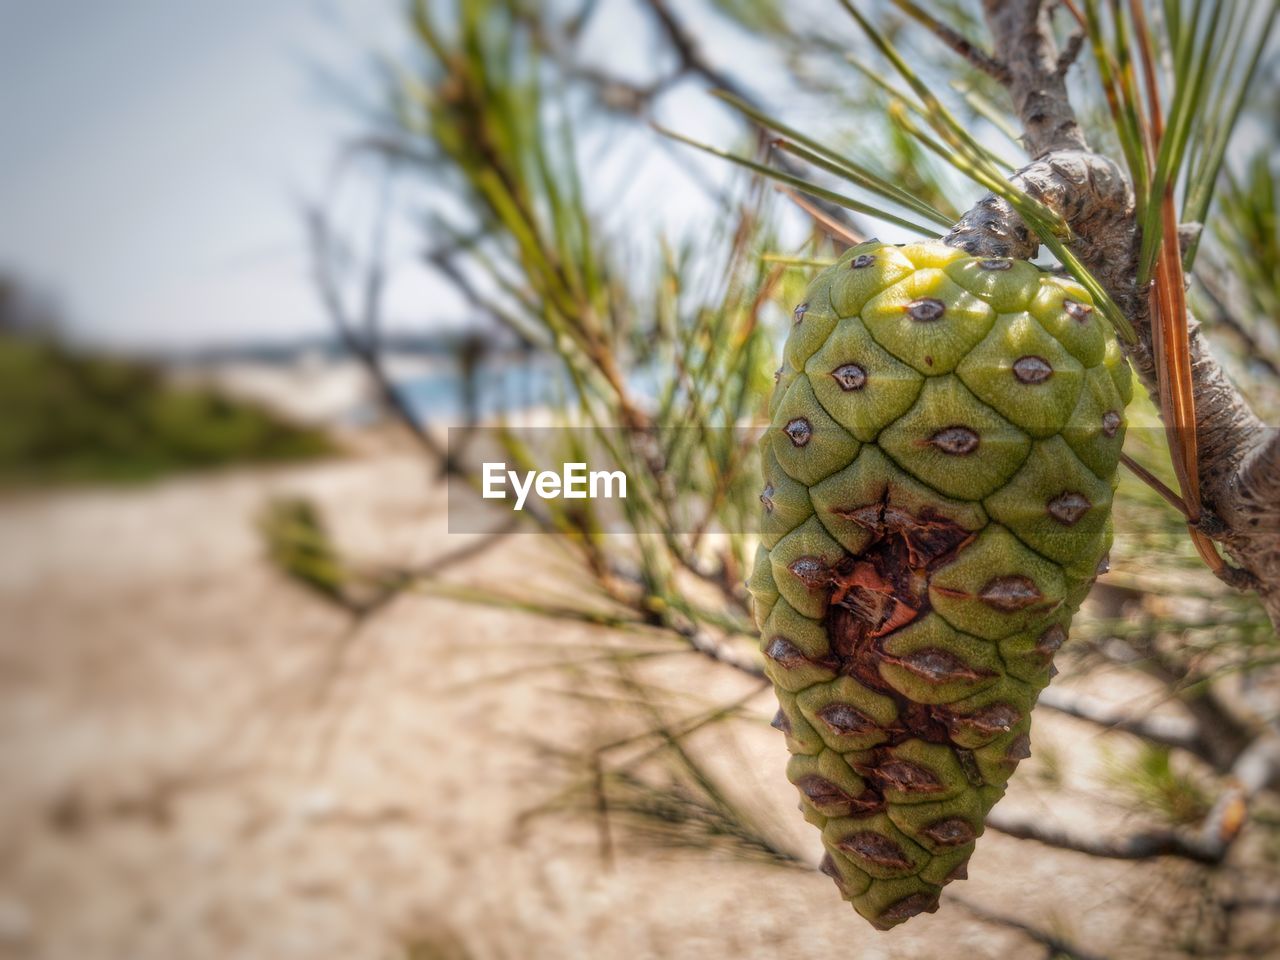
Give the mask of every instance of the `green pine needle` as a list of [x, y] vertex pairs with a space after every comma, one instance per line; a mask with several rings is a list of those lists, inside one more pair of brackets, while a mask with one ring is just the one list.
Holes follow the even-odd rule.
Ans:
[[801, 178], [698, 141], [655, 124], [655, 129], [663, 135], [709, 154], [734, 163], [758, 174], [786, 185], [798, 191], [880, 220], [900, 226], [924, 237], [936, 238], [940, 235], [936, 231], [867, 203], [862, 202], [811, 183]]

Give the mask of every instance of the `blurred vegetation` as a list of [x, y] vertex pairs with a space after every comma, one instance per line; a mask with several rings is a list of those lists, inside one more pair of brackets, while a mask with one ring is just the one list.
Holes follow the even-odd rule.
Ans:
[[175, 471], [216, 467], [239, 463], [275, 463], [332, 455], [336, 449], [324, 431], [297, 426], [255, 404], [230, 398], [212, 387], [177, 384], [155, 364], [69, 346], [57, 333], [57, 321], [16, 279], [0, 276], [0, 487], [97, 482], [134, 482], [150, 480]]
[[173, 472], [243, 463], [279, 463], [330, 455], [336, 450], [324, 431], [296, 426], [253, 403], [232, 399], [209, 387], [174, 385], [161, 371], [145, 362], [88, 354], [47, 339], [0, 333], [0, 484], [7, 486], [96, 482], [133, 482], [151, 480]]
[[311, 501], [295, 497], [281, 497], [269, 501], [258, 517], [259, 530], [269, 547], [269, 560], [293, 578], [327, 599], [346, 605], [349, 601], [347, 591], [351, 577], [327, 529], [322, 515]]

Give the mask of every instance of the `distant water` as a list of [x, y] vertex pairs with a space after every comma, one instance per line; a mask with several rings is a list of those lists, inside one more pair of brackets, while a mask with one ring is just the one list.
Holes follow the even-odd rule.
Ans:
[[[501, 360], [483, 363], [478, 366], [474, 381], [476, 411], [481, 418], [491, 418], [499, 414], [517, 412], [558, 402], [570, 394], [570, 384], [559, 362], [534, 357], [523, 361]], [[438, 369], [397, 380], [397, 386], [415, 413], [424, 419], [458, 419], [466, 413], [463, 378], [456, 365], [442, 366]]]
[[[481, 419], [561, 404], [574, 398], [573, 386], [558, 358], [534, 355], [525, 359], [501, 358], [481, 363], [474, 378], [476, 412]], [[398, 378], [396, 384], [414, 412], [424, 419], [455, 420], [463, 416], [466, 409], [463, 393], [463, 379], [457, 365], [450, 363]], [[663, 381], [655, 364], [649, 363], [633, 367], [625, 376], [634, 398], [641, 402], [656, 401]]]

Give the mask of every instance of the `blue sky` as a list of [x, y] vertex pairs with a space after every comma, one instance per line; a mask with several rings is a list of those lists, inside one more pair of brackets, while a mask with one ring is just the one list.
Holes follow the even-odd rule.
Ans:
[[101, 3], [83, 0], [0, 3], [0, 253], [0, 267], [16, 270], [54, 298], [78, 332], [113, 343], [185, 343], [316, 329], [320, 322], [306, 278], [298, 210], [301, 202], [322, 190], [339, 139], [354, 123], [317, 77], [316, 64], [356, 75], [365, 52], [395, 36], [394, 3], [234, 0], [195, 4], [158, 0]]
[[[77, 335], [117, 346], [183, 346], [326, 330], [310, 283], [300, 211], [303, 203], [328, 198], [339, 143], [358, 129], [357, 119], [319, 77], [318, 67], [357, 83], [371, 51], [393, 48], [399, 36], [399, 0], [219, 0], [215, 3], [175, 3], [170, 0], [41, 0], [0, 4], [0, 269], [15, 271], [53, 299]], [[596, 45], [611, 69], [643, 75], [650, 47], [637, 32], [635, 14], [616, 2], [600, 20]], [[424, 287], [419, 270], [393, 287], [390, 310], [445, 324], [460, 308], [441, 288]], [[647, 166], [647, 180], [676, 220], [692, 216], [691, 191], [667, 159]], [[697, 110], [684, 116], [703, 135], [716, 131]], [[608, 156], [600, 179], [609, 182]]]

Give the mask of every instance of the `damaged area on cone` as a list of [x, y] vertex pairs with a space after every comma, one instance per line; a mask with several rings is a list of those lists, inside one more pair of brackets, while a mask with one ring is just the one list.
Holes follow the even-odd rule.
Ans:
[[881, 929], [935, 909], [944, 884], [963, 877], [986, 818], [1019, 761], [1030, 755], [1031, 708], [1050, 679], [1072, 615], [1105, 561], [1128, 371], [1082, 289], [1022, 262], [973, 258], [935, 243], [894, 247], [872, 242], [856, 247], [816, 280], [805, 309], [796, 314], [765, 440], [764, 540], [751, 581], [767, 671], [781, 703], [773, 722], [793, 755], [786, 774], [799, 793], [801, 813], [824, 834], [823, 870], [858, 912]]
[[[1011, 767], [1028, 752], [1025, 737], [997, 747], [986, 767], [996, 774], [989, 780], [973, 753], [1013, 732], [1028, 716], [1037, 688], [1006, 675], [998, 656], [978, 657], [932, 609], [929, 588], [933, 572], [960, 556], [977, 535], [938, 514], [915, 515], [885, 500], [840, 512], [865, 527], [873, 540], [858, 556], [844, 552], [836, 562], [806, 554], [788, 564], [789, 574], [822, 599], [826, 612], [820, 623], [826, 649], [809, 651], [780, 632], [768, 637], [763, 648], [772, 674], [818, 669], [831, 678], [800, 692], [791, 711], [780, 709], [774, 724], [789, 736], [795, 729], [792, 713], [817, 733], [823, 744], [816, 763], [795, 764], [791, 776], [814, 823], [865, 818], [888, 812], [892, 805], [953, 800], [968, 791], [974, 801], [915, 823], [903, 835], [922, 846], [919, 858], [905, 858], [901, 843], [871, 829], [856, 829], [835, 843], [847, 862], [833, 859], [831, 869], [866, 873], [869, 863], [896, 876], [917, 876], [936, 850], [963, 847], [977, 840], [987, 808], [980, 791], [986, 787], [993, 800], [1004, 787], [1003, 767]], [[977, 599], [998, 611], [1043, 601], [1037, 590], [997, 577]], [[941, 886], [952, 878], [954, 866], [939, 881], [904, 895], [915, 912], [889, 904], [872, 922], [899, 922], [936, 904]], [[911, 748], [932, 745], [955, 755], [954, 765], [938, 765], [937, 756]], [[935, 702], [937, 690], [951, 690], [952, 702]]]

